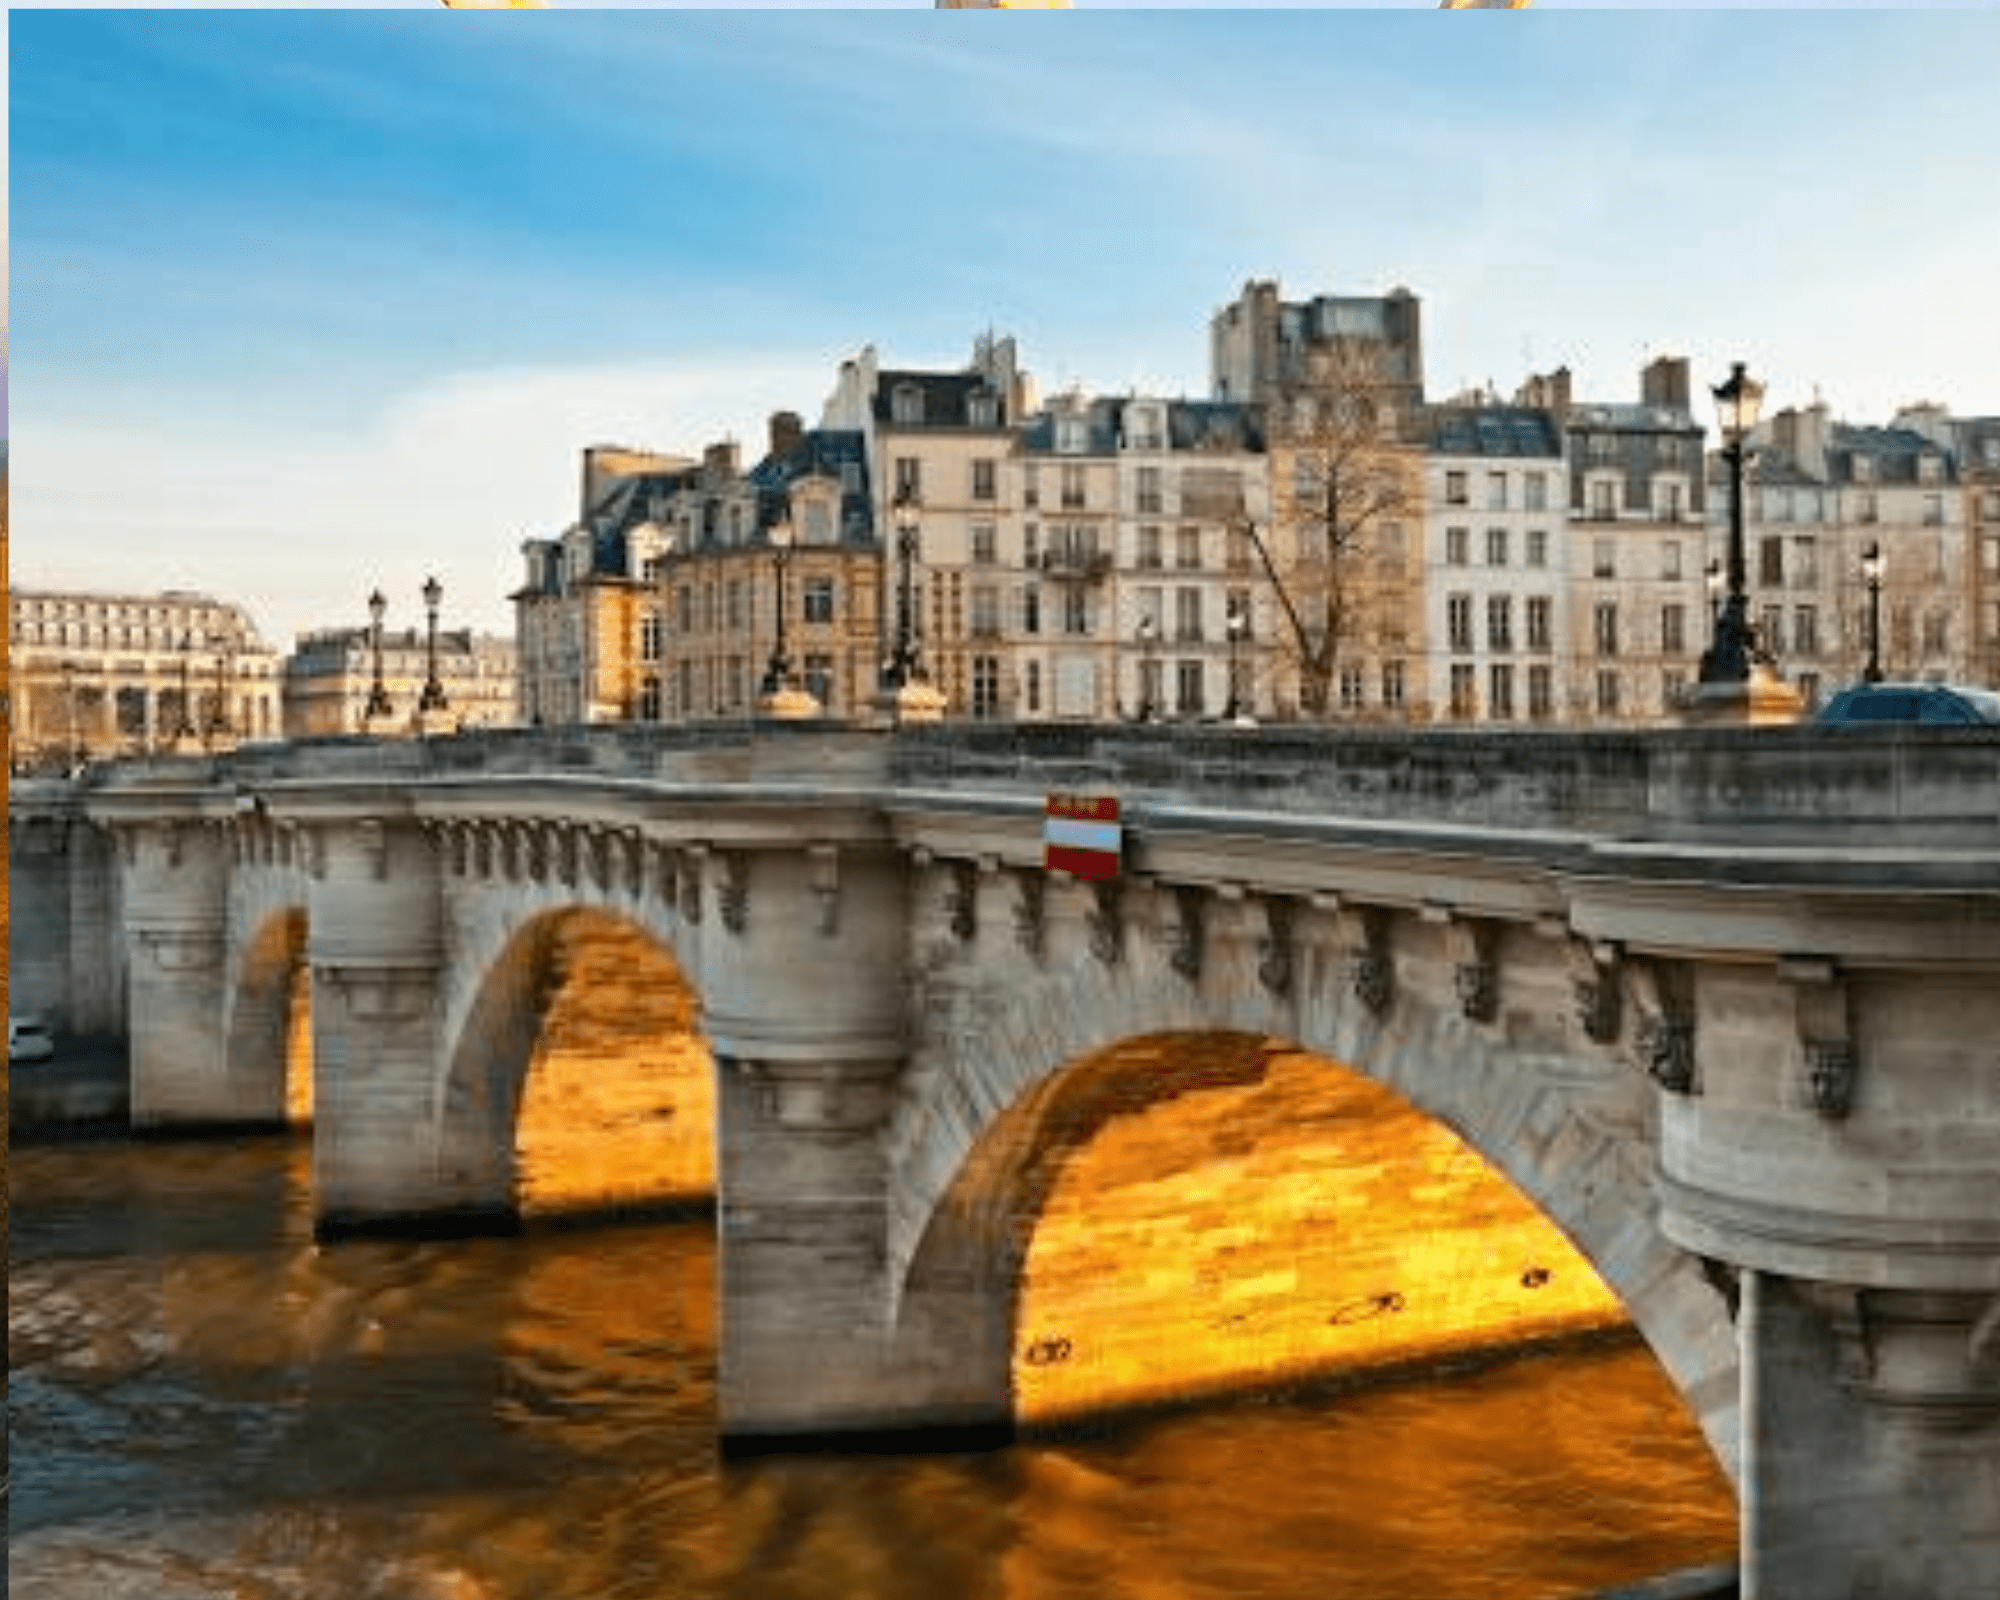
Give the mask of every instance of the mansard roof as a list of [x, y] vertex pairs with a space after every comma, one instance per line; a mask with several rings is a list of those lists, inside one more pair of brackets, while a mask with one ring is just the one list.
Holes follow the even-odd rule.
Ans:
[[1176, 451], [1219, 450], [1261, 452], [1267, 447], [1263, 409], [1246, 402], [1182, 400], [1171, 401], [1168, 412], [1169, 445]]
[[1911, 485], [1920, 482], [1919, 464], [1926, 456], [1940, 460], [1939, 484], [1956, 480], [1950, 456], [1914, 429], [1885, 426], [1868, 426], [1834, 423], [1827, 447], [1828, 473], [1831, 482], [1855, 482], [1854, 461], [1865, 456], [1873, 462], [1873, 483], [1892, 485]]
[[[862, 433], [850, 430], [812, 430], [801, 433], [794, 447], [780, 454], [768, 455], [745, 475], [756, 493], [758, 505], [757, 524], [760, 531], [785, 518], [791, 490], [798, 482], [815, 477], [829, 478], [844, 485], [840, 499], [839, 534], [843, 542], [865, 542], [873, 537], [873, 528], [867, 476], [866, 443]], [[846, 470], [850, 465], [856, 469], [851, 487], [847, 485]]]
[[1507, 405], [1444, 405], [1426, 407], [1420, 421], [1420, 437], [1433, 453], [1466, 456], [1560, 458], [1562, 454], [1562, 431], [1553, 413], [1547, 409]]
[[[1008, 425], [1005, 394], [984, 374], [977, 371], [950, 372], [886, 371], [879, 373], [871, 404], [876, 423], [890, 427], [969, 428], [1002, 427]], [[898, 422], [894, 396], [903, 390], [912, 390], [920, 396], [919, 416], [915, 422]], [[970, 403], [974, 395], [989, 395], [996, 401], [996, 424], [973, 424]]]

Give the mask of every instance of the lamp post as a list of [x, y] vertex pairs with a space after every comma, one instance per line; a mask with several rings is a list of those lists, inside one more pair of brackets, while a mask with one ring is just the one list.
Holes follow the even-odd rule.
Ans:
[[427, 677], [420, 696], [418, 708], [420, 713], [444, 711], [447, 707], [446, 695], [438, 675], [437, 658], [437, 623], [443, 588], [433, 574], [426, 579], [422, 592], [428, 616], [427, 655]]
[[1158, 713], [1154, 700], [1156, 669], [1156, 649], [1159, 631], [1156, 621], [1150, 616], [1144, 616], [1138, 624], [1137, 638], [1141, 648], [1141, 691], [1139, 718], [1143, 723], [1156, 720]]
[[1869, 656], [1862, 680], [1868, 683], [1879, 683], [1884, 679], [1880, 663], [1880, 603], [1884, 561], [1879, 542], [1872, 542], [1863, 554], [1862, 567], [1869, 596]]
[[69, 756], [69, 765], [72, 771], [81, 763], [78, 734], [78, 722], [75, 677], [77, 669], [75, 662], [66, 660], [62, 664], [61, 669], [65, 684]]
[[226, 636], [215, 636], [211, 641], [216, 649], [216, 704], [210, 724], [210, 734], [218, 738], [227, 736], [232, 732], [228, 704], [227, 668], [228, 664], [228, 642]]
[[786, 635], [787, 583], [786, 575], [792, 544], [792, 528], [788, 521], [780, 521], [770, 526], [768, 533], [775, 576], [776, 618], [774, 646], [768, 662], [763, 688], [766, 695], [775, 695], [792, 687], [792, 671], [787, 648]]
[[899, 577], [896, 645], [888, 666], [887, 680], [890, 688], [900, 690], [917, 676], [917, 655], [913, 640], [913, 565], [919, 553], [919, 512], [914, 497], [906, 491], [898, 495], [893, 510], [899, 566]]
[[378, 588], [371, 592], [367, 603], [371, 618], [371, 639], [373, 670], [373, 682], [364, 712], [364, 722], [391, 715], [391, 705], [383, 680], [382, 647], [382, 625], [388, 602]]
[[1756, 422], [1764, 386], [1747, 376], [1744, 364], [1737, 361], [1725, 383], [1713, 387], [1724, 442], [1723, 452], [1731, 471], [1730, 532], [1727, 569], [1727, 590], [1709, 649], [1702, 659], [1699, 676], [1702, 684], [1748, 684], [1754, 663], [1769, 664], [1769, 658], [1759, 645], [1755, 626], [1750, 618], [1747, 592], [1743, 500], [1744, 468], [1748, 437]]
[[1227, 706], [1224, 717], [1232, 724], [1244, 720], [1240, 699], [1239, 678], [1239, 643], [1247, 629], [1249, 617], [1233, 603], [1225, 612], [1225, 626], [1229, 648], [1228, 671], [1229, 677]]
[[184, 631], [179, 647], [180, 659], [180, 697], [175, 737], [179, 740], [193, 739], [196, 732], [192, 718], [190, 671], [193, 640], [192, 631]]
[[1724, 578], [1722, 564], [1719, 558], [1710, 558], [1705, 571], [1706, 586], [1711, 615], [1711, 638], [1719, 621]]

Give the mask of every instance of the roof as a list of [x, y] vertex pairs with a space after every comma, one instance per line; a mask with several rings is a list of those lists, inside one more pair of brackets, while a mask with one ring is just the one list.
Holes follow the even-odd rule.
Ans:
[[1560, 458], [1562, 453], [1561, 432], [1553, 413], [1545, 409], [1504, 405], [1458, 406], [1443, 405], [1426, 408], [1422, 418], [1424, 443], [1434, 453], [1471, 456]]
[[[969, 400], [976, 394], [991, 395], [997, 403], [995, 424], [977, 424], [981, 429], [1007, 425], [1005, 394], [982, 373], [975, 371], [949, 373], [913, 371], [885, 371], [879, 374], [871, 404], [876, 423], [893, 427], [972, 428]], [[900, 391], [914, 390], [920, 397], [919, 415], [914, 422], [898, 422], [895, 412], [895, 395]]]

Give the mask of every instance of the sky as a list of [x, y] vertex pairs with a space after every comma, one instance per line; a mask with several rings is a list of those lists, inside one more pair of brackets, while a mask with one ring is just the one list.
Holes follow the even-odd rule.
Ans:
[[1432, 394], [1569, 365], [1583, 399], [1630, 399], [1652, 355], [1687, 355], [1701, 384], [1745, 359], [1780, 406], [1823, 398], [1854, 421], [1927, 397], [1974, 415], [2000, 412], [2000, 330], [1988, 281], [2000, 252], [2000, 213], [1981, 203], [2000, 141], [2000, 11], [1787, 15], [1747, 9], [1453, 16], [1331, 9], [1138, 16], [1089, 9], [1005, 22], [929, 9], [491, 13], [41, 11], [17, 7], [7, 31], [9, 263], [24, 334], [10, 361], [13, 583], [122, 592], [191, 588], [241, 602], [280, 649], [303, 629], [363, 623], [370, 588], [390, 595], [392, 627], [419, 622], [424, 577], [444, 582], [446, 625], [509, 630], [523, 538], [555, 536], [575, 514], [580, 448], [607, 441], [688, 453], [733, 436], [754, 459], [773, 408], [818, 416], [840, 362], [872, 342], [889, 365], [959, 366], [982, 331], [1012, 333], [1042, 389], [1205, 393], [1208, 318], [1251, 278], [1277, 278], [1289, 297], [1409, 288], [1422, 297]]

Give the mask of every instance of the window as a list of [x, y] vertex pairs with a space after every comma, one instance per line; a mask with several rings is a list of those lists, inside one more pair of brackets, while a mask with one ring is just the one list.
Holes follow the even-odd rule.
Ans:
[[1492, 652], [1506, 652], [1512, 650], [1512, 597], [1504, 595], [1488, 596], [1488, 646]]
[[1527, 649], [1539, 653], [1547, 653], [1551, 647], [1551, 634], [1552, 600], [1544, 595], [1527, 598], [1526, 612]]
[[1198, 716], [1204, 711], [1204, 676], [1203, 663], [1198, 660], [1181, 660], [1176, 663], [1176, 711], [1183, 716]]
[[1545, 472], [1533, 471], [1524, 474], [1524, 504], [1526, 509], [1533, 512], [1541, 512], [1547, 510], [1547, 481]]
[[1661, 674], [1661, 706], [1664, 711], [1672, 712], [1680, 705], [1687, 691], [1687, 678], [1684, 672], [1666, 671]]
[[1027, 508], [1036, 508], [1039, 504], [1039, 477], [1037, 464], [1030, 462], [1023, 467], [1023, 505]]
[[1759, 580], [1761, 585], [1768, 587], [1782, 587], [1784, 570], [1784, 540], [1780, 537], [1764, 537], [1760, 542]]
[[1528, 669], [1528, 703], [1529, 716], [1536, 720], [1545, 720], [1553, 714], [1553, 675], [1551, 666], [1543, 664], [1531, 664]]
[[1026, 585], [1021, 592], [1021, 609], [1022, 631], [1029, 635], [1037, 635], [1041, 632], [1040, 597], [1038, 586]]
[[1092, 630], [1088, 595], [1073, 586], [1065, 590], [1064, 603], [1063, 632], [1070, 636], [1088, 636]]
[[1202, 638], [1202, 590], [1184, 587], [1176, 590], [1176, 638], [1185, 642], [1196, 642]]
[[1061, 503], [1064, 509], [1082, 509], [1085, 505], [1085, 468], [1079, 464], [1064, 464], [1061, 469]]
[[1448, 633], [1451, 650], [1461, 653], [1469, 653], [1473, 650], [1472, 635], [1472, 601], [1469, 595], [1458, 594], [1449, 596], [1447, 608]]
[[895, 458], [894, 471], [895, 498], [899, 500], [917, 501], [921, 495], [920, 462], [918, 458], [905, 456]]
[[1445, 504], [1453, 506], [1469, 505], [1468, 475], [1463, 471], [1448, 471], [1446, 475], [1445, 490]]
[[1365, 687], [1364, 668], [1358, 664], [1343, 664], [1338, 673], [1338, 702], [1341, 710], [1353, 712], [1363, 709], [1365, 702]]
[[1793, 586], [1805, 589], [1815, 589], [1818, 585], [1817, 558], [1817, 541], [1813, 535], [1795, 537], [1792, 542], [1791, 563]]
[[835, 582], [831, 576], [814, 576], [804, 579], [802, 586], [802, 612], [804, 621], [809, 624], [829, 624], [834, 621], [835, 605]]
[[1042, 708], [1041, 677], [1041, 665], [1039, 661], [1029, 660], [1024, 667], [1025, 711], [1031, 715], [1038, 715]]
[[995, 525], [988, 523], [974, 523], [971, 528], [971, 558], [973, 563], [979, 565], [991, 565], [997, 560], [997, 538]]
[[1593, 576], [1599, 579], [1610, 579], [1616, 577], [1615, 564], [1615, 551], [1613, 541], [1606, 539], [1597, 539], [1593, 545]]
[[998, 716], [1000, 708], [999, 684], [1000, 680], [1000, 665], [998, 657], [991, 655], [975, 655], [972, 662], [971, 708], [974, 719], [989, 720]]
[[1818, 654], [1816, 607], [1808, 606], [1795, 607], [1793, 618], [1793, 650], [1796, 654], [1808, 656]]
[[996, 499], [996, 462], [990, 458], [975, 458], [971, 465], [971, 499], [980, 502], [989, 502]]
[[1930, 526], [1941, 526], [1944, 520], [1942, 495], [1927, 493], [1924, 497], [1923, 518], [1924, 524]]
[[1683, 577], [1682, 546], [1678, 540], [1670, 540], [1663, 544], [1661, 552], [1661, 576], [1664, 581], [1678, 581]]
[[990, 585], [978, 585], [971, 590], [971, 631], [974, 637], [994, 637], [1000, 633], [1000, 610], [998, 590]]
[[1506, 567], [1509, 559], [1509, 530], [1502, 528], [1488, 528], [1486, 542], [1486, 558], [1488, 566], [1497, 567]]
[[741, 579], [732, 579], [727, 582], [725, 592], [725, 626], [732, 631], [738, 631], [746, 627], [745, 608], [745, 585]]
[[1177, 567], [1182, 570], [1199, 570], [1202, 565], [1202, 558], [1200, 532], [1198, 528], [1183, 526], [1177, 530]]
[[1682, 604], [1670, 603], [1661, 608], [1661, 649], [1664, 654], [1682, 654], [1685, 649], [1685, 608]]
[[1487, 473], [1486, 508], [1490, 510], [1504, 510], [1508, 504], [1507, 481], [1507, 474], [1496, 471]]
[[978, 392], [968, 396], [968, 415], [970, 425], [977, 428], [992, 428], [998, 426], [999, 416], [999, 397], [991, 392]]
[[[661, 655], [662, 631], [662, 617], [657, 611], [647, 610], [641, 617], [640, 655], [643, 662], [657, 662]], [[656, 714], [647, 720], [658, 720]]]
[[1597, 520], [1612, 520], [1615, 516], [1615, 485], [1614, 481], [1601, 479], [1591, 482], [1591, 517]]
[[1474, 715], [1476, 692], [1475, 668], [1470, 664], [1456, 663], [1450, 667], [1450, 682], [1449, 715], [1454, 720], [1467, 720]]
[[920, 424], [923, 419], [923, 398], [921, 390], [915, 384], [902, 384], [895, 389], [892, 396], [892, 417], [897, 424], [907, 426]]
[[1620, 696], [1619, 689], [1619, 675], [1614, 671], [1600, 671], [1596, 675], [1596, 709], [1600, 716], [1616, 716], [1619, 711]]
[[[1227, 569], [1234, 573], [1247, 570], [1252, 566], [1253, 554], [1251, 540], [1247, 529], [1240, 526], [1230, 526], [1225, 534], [1225, 558]], [[1995, 512], [1996, 517], [2000, 517], [2000, 512]]]
[[1448, 565], [1463, 566], [1469, 563], [1469, 529], [1462, 527], [1452, 527], [1447, 529], [1446, 548], [1446, 560]]
[[832, 656], [824, 653], [807, 653], [803, 659], [803, 679], [806, 690], [826, 709], [833, 709], [835, 683]]
[[1548, 542], [1546, 530], [1534, 529], [1527, 532], [1526, 561], [1530, 568], [1545, 568], [1547, 564], [1547, 554]]
[[1871, 524], [1877, 521], [1877, 504], [1875, 494], [1871, 491], [1861, 491], [1855, 495], [1855, 516], [1857, 521], [1866, 524]]
[[1023, 538], [1023, 564], [1031, 570], [1038, 565], [1039, 528], [1037, 524], [1030, 522], [1024, 525]]
[[1405, 681], [1404, 664], [1399, 661], [1389, 661], [1382, 664], [1381, 679], [1381, 703], [1385, 708], [1398, 709], [1403, 706], [1405, 698]]
[[1514, 669], [1511, 664], [1494, 664], [1489, 671], [1488, 716], [1496, 720], [1512, 720], [1514, 716]]
[[1654, 490], [1654, 514], [1657, 521], [1677, 521], [1682, 517], [1684, 492], [1682, 483], [1674, 480], [1664, 480], [1656, 483]]
[[1161, 470], [1156, 466], [1141, 466], [1137, 473], [1137, 492], [1136, 509], [1140, 514], [1160, 515], [1162, 510]]
[[1783, 610], [1777, 606], [1765, 606], [1762, 615], [1761, 640], [1763, 647], [1775, 654], [1784, 651], [1783, 634]]
[[640, 721], [659, 722], [662, 715], [661, 685], [659, 677], [649, 675], [642, 680], [639, 710]]
[[1594, 618], [1594, 634], [1596, 653], [1605, 656], [1614, 656], [1618, 654], [1618, 609], [1616, 601], [1601, 601], [1596, 604]]

